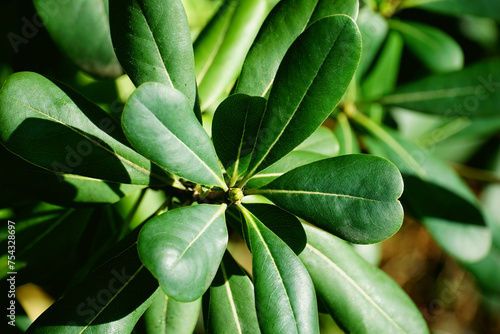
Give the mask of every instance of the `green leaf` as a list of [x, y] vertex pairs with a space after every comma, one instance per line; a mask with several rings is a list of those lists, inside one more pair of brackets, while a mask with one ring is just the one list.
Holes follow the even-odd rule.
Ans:
[[151, 305], [144, 314], [144, 320], [146, 333], [151, 334], [192, 334], [196, 326], [201, 307], [201, 299], [188, 303], [180, 303], [168, 297], [160, 290]]
[[[247, 173], [247, 179], [277, 161], [292, 150], [307, 138], [317, 129], [333, 110], [344, 94], [352, 78], [359, 60], [361, 45], [359, 32], [353, 20], [346, 15], [334, 15], [317, 21], [310, 26], [294, 43], [288, 51], [277, 73], [260, 127], [255, 149]], [[305, 54], [304, 50], [311, 50]], [[297, 70], [298, 65], [302, 70]]]
[[201, 297], [209, 287], [214, 277], [227, 245], [228, 238], [224, 215], [226, 204], [220, 205], [199, 205], [172, 210], [150, 220], [142, 229], [138, 239], [138, 249], [141, 260], [159, 281], [162, 288], [166, 295], [179, 302], [191, 302]]
[[33, 0], [34, 4], [43, 24], [58, 47], [73, 61], [86, 72], [95, 76], [107, 78], [115, 78], [122, 74], [122, 69], [114, 52], [110, 32], [108, 17], [108, 0], [83, 0], [56, 2], [49, 2], [42, 0]]
[[460, 71], [446, 74], [436, 74], [408, 84], [401, 87], [392, 94], [383, 98], [381, 102], [387, 105], [397, 106], [427, 113], [441, 114], [447, 117], [486, 116], [497, 115], [500, 102], [500, 60], [489, 60], [469, 66]]
[[130, 148], [118, 124], [102, 110], [67, 87], [55, 84], [41, 75], [29, 72], [18, 72], [9, 77], [0, 92], [0, 142], [10, 151], [37, 166], [60, 173], [73, 174], [115, 182], [141, 184], [151, 184], [171, 183], [172, 179], [160, 171], [155, 173], [151, 162]]
[[124, 109], [122, 117], [122, 126], [127, 137], [134, 147], [146, 157], [162, 168], [178, 176], [191, 181], [207, 185], [215, 185], [227, 189], [223, 179], [221, 170], [212, 142], [196, 118], [185, 96], [175, 89], [159, 83], [147, 83], [140, 86], [130, 97]]
[[316, 290], [320, 298], [334, 319], [347, 333], [415, 333], [429, 333], [426, 323], [418, 309], [409, 297], [387, 274], [363, 260], [348, 243], [314, 227], [304, 225], [307, 235], [308, 243], [300, 258], [306, 267], [312, 278]]
[[136, 241], [137, 233], [132, 233], [121, 242], [108, 254], [108, 258], [98, 266], [78, 284], [55, 303], [36, 320], [26, 333], [30, 334], [75, 333], [130, 333], [141, 316], [153, 301], [159, 288], [156, 281], [140, 261], [137, 252]]
[[[18, 271], [20, 276], [17, 282], [20, 285], [32, 281], [39, 281], [51, 276], [64, 265], [68, 272], [76, 256], [77, 246], [84, 230], [88, 223], [92, 213], [92, 209], [66, 209], [50, 206], [46, 209], [31, 213], [21, 219], [16, 219], [15, 230], [15, 243], [17, 247], [16, 258], [14, 270], [8, 267], [7, 256], [9, 231], [5, 223], [0, 231], [0, 245], [2, 245], [2, 263], [0, 267], [0, 278], [6, 278], [8, 272]], [[50, 258], [58, 259], [56, 261], [46, 261]]]
[[400, 34], [397, 32], [391, 31], [379, 57], [375, 63], [374, 67], [363, 82], [361, 87], [364, 99], [369, 101], [378, 99], [383, 96], [391, 92], [395, 89], [399, 72], [399, 68], [403, 47], [403, 40]]
[[337, 155], [339, 151], [339, 144], [337, 139], [332, 131], [328, 127], [321, 126], [308, 138], [301, 144], [294, 149], [294, 151], [303, 151], [320, 154], [328, 157], [332, 157]]
[[265, 109], [266, 100], [264, 98], [247, 96], [242, 94], [236, 94], [229, 97], [219, 105], [214, 115], [212, 126], [212, 136], [214, 145], [219, 158], [226, 170], [231, 180], [230, 187], [234, 185], [240, 175], [246, 171], [251, 156], [262, 115]]
[[22, 191], [25, 199], [31, 198], [63, 206], [70, 207], [85, 204], [92, 204], [115, 203], [128, 194], [143, 188], [144, 186], [117, 183], [90, 178], [69, 174], [56, 174], [46, 170], [37, 167], [12, 154], [0, 146], [0, 160], [2, 163], [0, 166], [0, 184], [6, 188], [15, 189]]
[[295, 168], [314, 162], [325, 159], [330, 157], [321, 154], [305, 151], [292, 151], [279, 161], [255, 175], [247, 182], [245, 188], [248, 189], [252, 189], [259, 188], [269, 183], [287, 172], [292, 170]]
[[201, 104], [201, 109], [204, 110], [220, 101], [221, 97], [228, 94], [240, 73], [245, 58], [269, 10], [267, 0], [231, 0], [224, 3], [211, 21], [198, 37], [194, 45], [197, 80], [199, 84], [199, 93]]
[[500, 2], [489, 0], [477, 0], [473, 1], [467, 0], [437, 0], [433, 1], [425, 0], [408, 0], [406, 6], [406, 7], [415, 6], [440, 13], [448, 14], [457, 16], [470, 15], [490, 17], [500, 21]]
[[361, 78], [366, 74], [386, 38], [388, 31], [388, 26], [387, 21], [383, 16], [376, 12], [375, 12], [365, 5], [360, 11], [357, 22], [362, 38], [362, 49], [361, 56], [358, 68], [356, 72], [356, 77]]
[[384, 159], [368, 155], [347, 155], [315, 162], [297, 168], [285, 174], [262, 188], [248, 191], [245, 193], [263, 195], [271, 200], [277, 205], [315, 225], [348, 241], [355, 243], [373, 243], [385, 240], [397, 232], [403, 222], [403, 210], [397, 199], [401, 196], [403, 189], [403, 183], [400, 173], [394, 165]]
[[236, 93], [242, 93], [254, 96], [266, 96], [272, 85], [279, 67], [287, 51], [304, 29], [313, 22], [326, 16], [337, 14], [355, 15], [357, 11], [357, 1], [351, 0], [346, 1], [310, 0], [281, 0], [268, 16], [246, 57], [236, 89]]
[[390, 20], [390, 27], [400, 32], [406, 44], [413, 53], [429, 68], [435, 72], [440, 72], [445, 73], [459, 70], [463, 67], [464, 61], [464, 54], [459, 44], [449, 35], [438, 29], [428, 25], [415, 22], [395, 20]]
[[253, 276], [255, 287], [255, 297], [257, 313], [261, 330], [264, 334], [285, 333], [319, 333], [319, 328], [316, 299], [312, 282], [306, 269], [291, 249], [277, 236], [267, 228], [251, 213], [243, 207], [239, 206], [247, 222], [248, 236], [247, 242], [252, 250], [252, 260]]
[[208, 334], [213, 333], [239, 333], [258, 334], [260, 331], [255, 306], [254, 288], [251, 280], [235, 261], [230, 254], [226, 251], [217, 273], [207, 293], [204, 297], [204, 310], [205, 330]]
[[356, 135], [351, 126], [347, 117], [344, 113], [339, 113], [336, 118], [338, 123], [334, 131], [334, 133], [339, 142], [339, 150], [338, 155], [354, 154], [361, 153], [358, 141]]
[[189, 27], [181, 0], [171, 0], [167, 1], [155, 0], [110, 0], [110, 12], [111, 34], [116, 52], [121, 64], [136, 86], [140, 85], [146, 82], [156, 82], [168, 85], [181, 91], [188, 99], [190, 108], [192, 111], [196, 98], [196, 81], [194, 67], [194, 57]]
[[355, 121], [369, 131], [369, 136], [364, 137], [370, 152], [389, 159], [400, 169], [404, 179], [406, 191], [402, 199], [405, 208], [418, 218], [422, 220], [424, 224], [444, 250], [462, 262], [474, 262], [485, 256], [490, 248], [491, 238], [489, 231], [485, 226], [485, 221], [474, 194], [452, 169], [443, 162], [431, 156], [423, 149], [386, 128], [376, 124], [361, 114], [356, 114]]

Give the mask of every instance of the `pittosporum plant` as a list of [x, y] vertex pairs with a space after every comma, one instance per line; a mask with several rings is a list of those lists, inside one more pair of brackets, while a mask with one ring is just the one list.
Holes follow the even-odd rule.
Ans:
[[[475, 197], [453, 171], [383, 125], [387, 109], [396, 106], [427, 112], [447, 108], [453, 98], [470, 96], [470, 77], [498, 72], [498, 62], [487, 62], [459, 72], [424, 79], [394, 92], [404, 40], [432, 71], [448, 73], [464, 65], [455, 43], [434, 28], [407, 21], [386, 20], [412, 1], [368, 1], [358, 17], [358, 0], [220, 0], [215, 11], [194, 10], [204, 23], [202, 31], [190, 26], [181, 0], [114, 0], [108, 1], [62, 1], [51, 7], [41, 0], [33, 1], [56, 45], [81, 69], [96, 77], [115, 78], [124, 70], [134, 85], [122, 109], [115, 104], [99, 106], [64, 83], [32, 72], [17, 72], [7, 78], [0, 92], [0, 155], [32, 193], [9, 202], [14, 211], [25, 210], [18, 220], [18, 244], [28, 245], [18, 251], [19, 282], [61, 281], [60, 298], [29, 327], [27, 333], [193, 333], [201, 309], [206, 333], [319, 333], [318, 312], [330, 314], [343, 331], [357, 333], [428, 333], [427, 325], [416, 306], [394, 281], [359, 256], [351, 244], [375, 244], [396, 234], [403, 221], [403, 208], [399, 201], [405, 180], [404, 208], [421, 219], [445, 250], [463, 262], [479, 260], [488, 252], [490, 237]], [[493, 90], [479, 109], [483, 115], [495, 114], [498, 96]], [[468, 230], [470, 240], [489, 240], [472, 252], [462, 243]], [[237, 240], [243, 240], [251, 254], [251, 266], [245, 266]], [[435, 39], [442, 48], [430, 53], [421, 52], [421, 43]], [[65, 264], [66, 279], [51, 258]], [[335, 134], [322, 123], [336, 120]], [[414, 36], [415, 29], [430, 36], [422, 41]], [[417, 4], [442, 11], [437, 5]], [[361, 154], [361, 147], [376, 155]], [[1, 180], [9, 186], [15, 180]], [[195, 2], [186, 0], [187, 9]]]

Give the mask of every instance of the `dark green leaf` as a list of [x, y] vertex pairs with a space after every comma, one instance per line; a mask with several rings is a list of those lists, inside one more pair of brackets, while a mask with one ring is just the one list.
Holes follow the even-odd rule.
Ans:
[[357, 21], [362, 38], [362, 49], [360, 61], [356, 74], [356, 78], [362, 78], [370, 67], [384, 41], [386, 38], [388, 31], [388, 25], [386, 19], [380, 14], [375, 12], [368, 7], [365, 6], [360, 12]]
[[38, 318], [28, 330], [27, 334], [78, 333], [130, 333], [141, 316], [155, 298], [158, 285], [154, 278], [139, 260], [136, 244], [136, 233], [127, 237], [114, 249], [109, 253], [109, 257], [97, 267], [82, 281], [60, 299]]
[[361, 86], [364, 99], [367, 100], [375, 100], [393, 91], [396, 85], [403, 48], [403, 40], [399, 33], [392, 31], [390, 33], [379, 57], [375, 63], [374, 67], [368, 75]]
[[252, 251], [252, 260], [253, 276], [255, 287], [255, 295], [257, 314], [261, 330], [264, 334], [287, 333], [319, 333], [319, 327], [316, 300], [314, 289], [311, 279], [306, 269], [290, 248], [277, 236], [262, 224], [252, 213], [240, 206], [247, 223], [248, 235], [248, 243]]
[[450, 72], [459, 70], [463, 67], [464, 61], [464, 54], [459, 44], [449, 35], [438, 29], [428, 25], [415, 22], [394, 20], [390, 20], [390, 27], [400, 32], [404, 39], [405, 43], [409, 48], [427, 67], [436, 72]]
[[167, 1], [155, 0], [110, 0], [110, 19], [113, 44], [120, 62], [136, 86], [140, 85], [146, 82], [156, 82], [168, 85], [181, 91], [188, 99], [190, 108], [192, 111], [196, 98], [196, 82], [194, 68], [194, 57], [189, 27], [181, 0], [171, 0]]
[[429, 333], [426, 323], [420, 312], [403, 290], [384, 272], [368, 263], [359, 256], [349, 244], [329, 234], [311, 226], [304, 225], [307, 235], [308, 243], [300, 258], [305, 265], [312, 278], [316, 290], [322, 301], [337, 323], [349, 333], [410, 333], [414, 334]]
[[111, 40], [108, 16], [108, 0], [81, 0], [50, 2], [43, 0], [33, 0], [34, 4], [45, 27], [58, 47], [73, 61], [85, 71], [96, 76], [110, 78], [115, 78], [122, 74], [122, 70], [114, 52]]
[[398, 89], [392, 94], [383, 98], [382, 103], [428, 113], [441, 114], [447, 117], [482, 116], [498, 115], [498, 106], [500, 102], [500, 60], [491, 60], [472, 65], [460, 71], [446, 74], [437, 74], [408, 84]]
[[255, 149], [247, 174], [247, 179], [256, 173], [274, 163], [291, 151], [308, 137], [317, 129], [333, 110], [344, 94], [352, 78], [359, 60], [361, 45], [359, 32], [353, 20], [346, 15], [334, 15], [317, 21], [310, 26], [294, 43], [288, 51], [277, 73], [260, 127]]
[[226, 170], [231, 181], [230, 186], [234, 185], [240, 175], [245, 172], [249, 162], [254, 145], [262, 115], [265, 109], [266, 100], [264, 98], [247, 96], [242, 94], [237, 94], [229, 97], [219, 105], [214, 115], [212, 126], [212, 134], [213, 142], [219, 158]]
[[429, 155], [426, 151], [386, 128], [376, 124], [363, 115], [359, 114], [354, 119], [369, 131], [369, 136], [365, 138], [370, 152], [384, 157], [392, 161], [401, 171], [404, 177], [406, 191], [402, 199], [405, 208], [422, 221], [443, 249], [459, 260], [465, 262], [474, 262], [485, 256], [490, 248], [491, 238], [489, 231], [484, 225], [485, 221], [474, 194], [452, 169], [443, 162]]
[[385, 240], [397, 232], [403, 222], [403, 210], [397, 199], [401, 196], [403, 189], [403, 183], [400, 173], [393, 164], [384, 159], [368, 155], [348, 155], [323, 160], [299, 167], [285, 174], [262, 188], [248, 191], [249, 194], [262, 194], [284, 209], [327, 231], [353, 243], [373, 243]]
[[183, 94], [175, 89], [159, 83], [147, 83], [140, 86], [130, 97], [124, 109], [122, 117], [122, 126], [127, 137], [136, 149], [159, 166], [176, 175], [191, 181], [207, 185], [216, 185], [226, 189], [219, 163], [212, 142], [196, 118], [190, 107], [189, 102]]
[[199, 205], [172, 210], [152, 219], [142, 228], [138, 241], [138, 249], [141, 260], [159, 281], [162, 288], [166, 295], [179, 302], [190, 302], [200, 298], [210, 285], [214, 277], [227, 245], [228, 238], [224, 215], [226, 204], [221, 205]]
[[295, 40], [304, 30], [311, 23], [326, 16], [337, 14], [347, 14], [355, 18], [358, 6], [357, 1], [353, 0], [344, 1], [316, 0], [281, 0], [271, 12], [262, 27], [245, 60], [235, 92], [256, 96], [266, 96], [270, 90], [279, 67], [287, 51]]
[[[251, 204], [249, 203], [244, 205], [256, 218], [281, 239], [293, 250], [296, 255], [300, 254], [306, 245], [306, 236], [303, 228], [299, 220], [291, 214], [273, 205], [265, 204]], [[248, 239], [248, 235], [245, 235], [245, 239]]]
[[148, 334], [192, 334], [196, 326], [201, 307], [201, 299], [188, 303], [183, 303], [175, 301], [164, 294], [161, 289], [151, 305], [144, 314], [144, 320], [146, 332]]
[[254, 288], [251, 280], [239, 266], [228, 252], [226, 252], [221, 263], [218, 271], [210, 288], [204, 298], [205, 305], [204, 310], [205, 329], [208, 334], [213, 333], [221, 333], [258, 334], [260, 331], [255, 306]]
[[423, 0], [407, 0], [407, 7], [414, 6], [418, 6], [421, 8], [435, 11], [441, 13], [459, 16], [468, 15], [474, 15], [494, 18], [498, 21], [500, 21], [500, 3], [493, 0], [476, 0], [472, 1], [468, 0], [437, 0], [433, 1]]
[[160, 183], [171, 183], [171, 178], [153, 173], [151, 162], [130, 148], [118, 124], [102, 110], [66, 87], [57, 85], [40, 75], [29, 72], [19, 72], [10, 76], [0, 92], [0, 141], [11, 152], [40, 167], [60, 173], [73, 174], [110, 181], [139, 184]]
[[267, 0], [231, 0], [223, 4], [218, 12], [207, 26], [200, 34], [195, 43], [195, 57], [197, 78], [199, 85], [199, 93], [202, 111], [221, 100], [222, 96], [227, 95], [240, 73], [245, 58], [269, 10]]
[[[13, 270], [8, 268], [7, 256], [8, 232], [7, 224], [3, 225], [0, 234], [0, 243], [4, 260], [0, 267], [0, 278], [5, 278], [8, 272], [18, 271], [20, 276], [18, 284], [41, 280], [51, 275], [64, 265], [69, 272], [69, 268], [76, 255], [77, 245], [92, 213], [92, 209], [66, 209], [50, 206], [46, 209], [29, 214], [26, 218], [17, 220], [15, 226], [15, 244], [17, 248], [15, 263], [17, 267]], [[58, 261], [46, 261], [51, 258]]]

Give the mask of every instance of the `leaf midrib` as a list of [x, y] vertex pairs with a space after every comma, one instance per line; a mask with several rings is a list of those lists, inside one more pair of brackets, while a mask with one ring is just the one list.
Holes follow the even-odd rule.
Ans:
[[242, 334], [242, 331], [239, 318], [234, 301], [233, 295], [232, 292], [224, 264], [223, 260], [220, 265], [224, 281], [224, 286], [225, 286], [231, 308], [232, 313], [235, 320], [235, 323], [239, 334]]
[[437, 100], [447, 98], [454, 98], [462, 96], [467, 96], [475, 93], [477, 86], [465, 86], [463, 87], [456, 87], [444, 89], [419, 91], [413, 92], [394, 94], [384, 97], [379, 101], [384, 104], [393, 104], [413, 102], [426, 101]]
[[315, 195], [333, 197], [340, 197], [361, 200], [376, 202], [381, 203], [392, 203], [397, 200], [397, 198], [391, 201], [385, 201], [368, 198], [361, 197], [344, 194], [339, 194], [319, 192], [315, 191], [297, 190], [275, 189], [257, 189], [247, 192], [250, 194], [271, 194], [275, 193], [280, 194], [278, 193], [285, 194], [296, 194], [311, 195]]
[[345, 278], [347, 282], [351, 284], [369, 303], [373, 305], [375, 309], [395, 327], [399, 329], [402, 333], [409, 333], [392, 319], [365, 291], [350, 277], [339, 267], [324, 254], [309, 243], [306, 246], [306, 248], [309, 248], [312, 252], [316, 254], [324, 261], [329, 265], [343, 277]]

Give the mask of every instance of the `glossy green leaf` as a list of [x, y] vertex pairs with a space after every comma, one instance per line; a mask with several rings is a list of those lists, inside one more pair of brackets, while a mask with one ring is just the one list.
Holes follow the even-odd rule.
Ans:
[[360, 10], [359, 16], [357, 22], [362, 38], [362, 49], [361, 56], [358, 68], [356, 72], [356, 77], [361, 78], [366, 74], [386, 38], [388, 31], [388, 27], [387, 20], [380, 14], [365, 6], [364, 8]]
[[[297, 255], [301, 253], [306, 245], [306, 234], [299, 220], [293, 215], [273, 205], [267, 204], [253, 204], [247, 203], [243, 205], [267, 228], [275, 234], [289, 246]], [[245, 239], [248, 239], [248, 235], [245, 235]], [[246, 229], [245, 233], [249, 233]]]
[[181, 0], [171, 0], [167, 1], [155, 0], [110, 0], [110, 19], [113, 44], [121, 64], [136, 86], [140, 85], [146, 82], [156, 82], [168, 85], [182, 92], [188, 100], [192, 111], [196, 98], [196, 82], [194, 68], [194, 57], [189, 27]]
[[0, 160], [2, 163], [0, 166], [0, 184], [6, 188], [17, 189], [23, 192], [25, 199], [36, 199], [51, 203], [70, 207], [85, 204], [92, 204], [115, 203], [128, 194], [143, 188], [143, 186], [117, 183], [95, 179], [69, 174], [56, 174], [46, 170], [37, 167], [29, 163], [9, 152], [0, 145]]
[[255, 299], [258, 319], [262, 333], [319, 333], [319, 327], [316, 300], [314, 289], [311, 279], [306, 269], [290, 248], [277, 236], [262, 224], [252, 213], [240, 206], [247, 223], [248, 235], [248, 243], [252, 251], [252, 258], [253, 278], [255, 286]]
[[500, 60], [489, 60], [469, 66], [460, 71], [446, 74], [436, 74], [408, 84], [401, 87], [392, 94], [383, 98], [381, 102], [387, 105], [397, 106], [427, 113], [441, 114], [447, 117], [486, 116], [498, 115], [498, 106], [500, 102]]
[[196, 326], [201, 308], [201, 298], [193, 302], [185, 303], [178, 302], [165, 295], [162, 290], [160, 290], [151, 305], [144, 314], [144, 318], [145, 330], [147, 334], [192, 334]]
[[102, 110], [64, 85], [57, 85], [40, 75], [29, 72], [19, 72], [10, 76], [0, 92], [0, 142], [10, 151], [37, 166], [60, 173], [73, 174], [115, 182], [141, 184], [151, 184], [171, 183], [172, 179], [160, 171], [156, 172], [150, 161], [131, 149], [118, 124]]
[[136, 239], [138, 234], [132, 233], [121, 242], [109, 253], [107, 258], [79, 283], [54, 304], [36, 320], [28, 330], [27, 334], [78, 333], [130, 333], [139, 319], [155, 298], [158, 287], [157, 282], [141, 262], [137, 254]]
[[414, 334], [429, 333], [426, 323], [419, 310], [409, 297], [387, 274], [363, 260], [348, 243], [314, 227], [304, 225], [307, 235], [308, 243], [300, 258], [306, 267], [312, 278], [316, 290], [323, 303], [336, 321], [347, 333], [410, 333]]
[[[346, 15], [334, 15], [317, 21], [310, 26], [294, 43], [288, 51], [277, 73], [260, 127], [255, 149], [247, 173], [247, 178], [276, 162], [306, 139], [317, 129], [333, 110], [344, 94], [352, 78], [359, 60], [361, 45], [359, 32], [353, 20]], [[310, 52], [305, 53], [306, 48]]]
[[406, 0], [406, 7], [417, 6], [424, 9], [435, 11], [441, 13], [459, 16], [468, 15], [472, 15], [490, 17], [500, 21], [500, 3], [493, 0], [476, 0], [472, 1], [468, 0], [436, 0], [432, 1], [426, 0]]
[[400, 34], [397, 32], [390, 32], [386, 42], [373, 68], [364, 81], [361, 87], [364, 99], [367, 100], [375, 100], [391, 92], [395, 89], [399, 72], [399, 68], [403, 47], [403, 40]]
[[229, 92], [240, 73], [245, 58], [268, 12], [268, 0], [232, 0], [226, 2], [208, 25], [200, 34], [195, 43], [195, 55], [196, 71], [199, 88], [199, 93], [202, 111], [206, 109], [218, 101]]
[[159, 281], [162, 288], [166, 295], [179, 302], [191, 302], [201, 297], [209, 287], [214, 277], [227, 245], [228, 238], [224, 215], [226, 204], [221, 205], [199, 205], [172, 210], [150, 220], [142, 229], [138, 239], [138, 249], [141, 260]]
[[321, 126], [308, 138], [301, 144], [294, 149], [294, 151], [303, 151], [320, 154], [328, 157], [332, 157], [338, 154], [339, 150], [339, 144], [337, 139], [332, 131], [328, 127]]
[[[2, 247], [2, 262], [0, 266], [0, 278], [5, 278], [8, 272], [19, 272], [20, 277], [17, 281], [18, 285], [32, 281], [41, 280], [52, 275], [64, 265], [68, 271], [76, 255], [77, 245], [92, 213], [92, 209], [66, 209], [50, 206], [46, 209], [35, 211], [23, 217], [18, 217], [15, 222], [15, 244], [16, 248], [14, 269], [8, 267], [7, 256], [7, 248], [9, 233], [6, 222], [0, 231], [0, 243]], [[57, 261], [47, 262], [48, 258], [57, 258]]]
[[365, 138], [370, 152], [384, 157], [392, 161], [401, 171], [403, 175], [406, 189], [402, 201], [406, 209], [421, 220], [436, 240], [444, 250], [462, 262], [473, 262], [479, 260], [487, 254], [491, 244], [491, 237], [474, 194], [452, 169], [443, 162], [429, 155], [426, 151], [409, 141], [399, 136], [395, 132], [374, 123], [359, 113], [354, 120], [360, 124], [369, 131], [369, 136]]
[[207, 334], [216, 333], [221, 333], [258, 334], [260, 331], [255, 306], [254, 288], [251, 280], [239, 266], [228, 252], [226, 252], [221, 263], [218, 271], [207, 293], [204, 297], [204, 312], [205, 330]]
[[[115, 78], [122, 74], [122, 69], [114, 52], [111, 40], [110, 29], [108, 17], [108, 0], [81, 0], [50, 2], [43, 0], [34, 0], [33, 2], [44, 26], [47, 30], [58, 47], [73, 61], [81, 68], [90, 74], [100, 77]], [[37, 29], [33, 24], [38, 25], [38, 21], [33, 21], [32, 28]]]
[[248, 189], [253, 189], [261, 187], [269, 183], [289, 171], [293, 170], [293, 169], [310, 163], [328, 158], [328, 156], [321, 154], [305, 151], [292, 151], [276, 163], [256, 174], [247, 182], [245, 188]]
[[459, 44], [449, 35], [438, 29], [428, 25], [415, 22], [395, 20], [390, 20], [390, 27], [400, 32], [407, 46], [427, 67], [436, 72], [440, 72], [445, 73], [459, 70], [463, 67], [464, 61], [464, 54]]
[[288, 49], [305, 28], [313, 22], [326, 16], [337, 14], [345, 14], [355, 16], [358, 6], [357, 1], [349, 0], [345, 1], [313, 0], [281, 0], [268, 16], [246, 57], [236, 89], [236, 93], [242, 93], [254, 96], [266, 96], [270, 90], [279, 67]]
[[361, 153], [358, 141], [356, 135], [353, 130], [346, 115], [343, 113], [339, 113], [336, 118], [338, 123], [335, 129], [334, 133], [339, 142], [339, 151], [338, 155], [354, 154]]
[[403, 190], [403, 184], [401, 176], [397, 168], [391, 163], [384, 159], [368, 155], [347, 155], [315, 162], [297, 168], [285, 174], [262, 188], [248, 191], [249, 194], [262, 194], [284, 209], [327, 231], [353, 243], [373, 243], [385, 240], [397, 232], [403, 222], [403, 211], [398, 199], [401, 195]]
[[258, 97], [251, 97], [247, 95], [240, 94], [236, 94], [229, 97], [219, 105], [214, 115], [212, 126], [212, 138], [218, 156], [226, 170], [231, 180], [231, 186], [233, 186], [240, 175], [246, 171], [254, 145], [262, 115], [265, 109], [266, 99]]
[[207, 185], [216, 185], [226, 189], [219, 163], [212, 142], [194, 115], [187, 99], [183, 94], [175, 89], [159, 83], [147, 83], [140, 86], [130, 97], [124, 109], [122, 117], [122, 126], [127, 137], [134, 147], [146, 157], [164, 169], [178, 176], [191, 181]]

